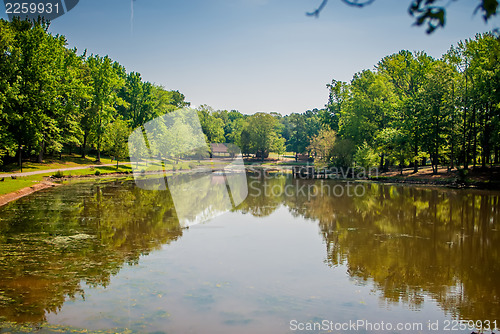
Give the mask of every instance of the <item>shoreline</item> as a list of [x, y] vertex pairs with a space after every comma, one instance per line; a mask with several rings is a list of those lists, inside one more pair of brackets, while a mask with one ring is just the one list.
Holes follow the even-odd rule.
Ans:
[[446, 180], [432, 180], [412, 179], [380, 178], [371, 178], [366, 180], [368, 181], [385, 184], [413, 185], [432, 186], [443, 187], [457, 189], [470, 189], [493, 190], [500, 190], [500, 186], [497, 184], [493, 184], [481, 182], [471, 182], [461, 183], [456, 181]]
[[58, 186], [62, 185], [49, 181], [45, 180], [31, 186], [23, 188], [14, 192], [8, 193], [0, 196], [0, 207], [1, 207], [9, 203], [34, 193], [41, 190]]
[[[444, 187], [456, 189], [469, 189], [492, 190], [500, 191], [500, 183], [496, 182], [483, 182], [479, 181], [459, 182], [457, 180], [443, 179], [436, 178], [438, 179], [415, 178], [405, 179], [398, 176], [391, 176], [385, 177], [380, 177], [363, 179], [357, 179], [353, 178], [352, 180], [362, 180], [370, 182], [386, 184], [415, 185]], [[52, 181], [66, 181], [78, 179], [96, 179], [105, 177], [122, 176], [130, 176], [131, 173], [116, 172], [118, 173], [105, 173], [98, 175], [91, 174], [87, 175], [82, 175], [58, 178], [47, 178], [44, 180], [31, 186], [9, 193], [0, 196], [0, 207], [16, 200], [32, 194], [38, 191], [63, 185]], [[290, 166], [280, 166], [276, 169], [280, 167], [292, 167]], [[267, 168], [263, 166], [258, 166], [260, 167]], [[272, 166], [275, 168], [278, 166]]]

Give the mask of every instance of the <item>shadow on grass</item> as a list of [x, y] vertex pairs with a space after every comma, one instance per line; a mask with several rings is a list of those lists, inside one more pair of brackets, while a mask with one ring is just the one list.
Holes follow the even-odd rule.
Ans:
[[[81, 155], [74, 154], [70, 155], [66, 154], [62, 154], [62, 160], [57, 157], [53, 157], [49, 156], [41, 163], [30, 161], [23, 161], [23, 172], [35, 170], [53, 169], [69, 167], [74, 167], [90, 165], [97, 165], [96, 161], [96, 157], [91, 155], [84, 158], [81, 157]], [[10, 163], [0, 168], [4, 172], [20, 172], [20, 169], [17, 163]], [[101, 156], [101, 164], [112, 163], [111, 159], [106, 156]]]

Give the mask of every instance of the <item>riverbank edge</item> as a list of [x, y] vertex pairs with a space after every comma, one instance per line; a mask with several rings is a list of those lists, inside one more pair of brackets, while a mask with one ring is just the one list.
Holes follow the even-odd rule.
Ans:
[[62, 185], [49, 181], [45, 180], [31, 186], [23, 188], [19, 190], [9, 193], [0, 196], [0, 207], [5, 205], [16, 200], [34, 193], [41, 190], [58, 186]]
[[500, 182], [485, 182], [473, 181], [459, 182], [458, 180], [442, 179], [433, 180], [421, 179], [406, 179], [395, 177], [374, 177], [367, 180], [369, 181], [378, 183], [389, 184], [411, 185], [434, 186], [445, 187], [449, 188], [458, 189], [469, 189], [492, 190], [500, 190]]
[[[370, 182], [388, 184], [413, 185], [432, 186], [444, 187], [458, 189], [473, 189], [496, 190], [500, 190], [500, 182], [458, 182], [457, 180], [443, 179], [432, 180], [420, 179], [405, 179], [398, 177], [373, 177], [366, 179], [358, 179]], [[49, 180], [65, 181], [77, 179], [95, 179], [107, 177], [122, 176], [130, 176], [131, 173], [123, 173], [104, 173], [98, 176], [90, 174], [59, 178], [47, 177], [45, 180], [31, 186], [9, 193], [0, 196], [0, 207], [1, 207], [9, 203], [38, 191], [62, 185], [62, 183], [55, 183]]]

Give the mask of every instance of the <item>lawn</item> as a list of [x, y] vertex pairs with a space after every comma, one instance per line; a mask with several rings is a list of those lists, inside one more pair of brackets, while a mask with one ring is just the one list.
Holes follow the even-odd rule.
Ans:
[[[43, 181], [45, 177], [49, 177], [54, 175], [57, 173], [45, 173], [28, 176], [17, 177], [14, 179], [7, 177], [3, 178], [3, 181], [0, 181], [0, 195], [2, 195], [17, 191], [27, 187], [29, 187], [36, 183]], [[119, 165], [119, 169], [116, 169], [116, 166], [105, 166], [94, 168], [87, 168], [79, 170], [63, 171], [60, 172], [63, 177], [79, 176], [86, 175], [95, 175], [98, 170], [99, 174], [118, 173], [124, 173], [133, 171], [129, 165]], [[53, 181], [57, 181], [57, 178], [54, 178]]]
[[[41, 170], [76, 167], [80, 166], [91, 165], [98, 165], [95, 161], [97, 157], [89, 155], [85, 158], [81, 158], [81, 155], [73, 154], [71, 155], [65, 154], [62, 155], [62, 161], [54, 157], [48, 157], [41, 163], [26, 161], [23, 162], [23, 172], [29, 172]], [[21, 171], [17, 163], [12, 163], [1, 167], [0, 172], [3, 173], [17, 173], [21, 172]], [[101, 156], [101, 164], [105, 164], [116, 163], [116, 160], [112, 161], [109, 157]]]
[[40, 174], [36, 175], [23, 177], [19, 177], [15, 179], [10, 178], [4, 178], [4, 181], [0, 181], [0, 195], [2, 195], [17, 191], [24, 188], [32, 186], [34, 184], [43, 180], [43, 176], [48, 176], [51, 174]]
[[[89, 167], [76, 170], [52, 172], [27, 176], [19, 176], [14, 179], [5, 176], [4, 181], [0, 181], [0, 195], [6, 194], [20, 190], [26, 187], [29, 187], [36, 183], [44, 180], [44, 177], [49, 177], [57, 174], [61, 178], [73, 177], [89, 175], [98, 175], [120, 173], [132, 173], [132, 168], [129, 162], [124, 164], [120, 164], [117, 169], [116, 165], [111, 166]], [[23, 172], [51, 169], [76, 167], [80, 166], [85, 167], [85, 161], [89, 162], [93, 162], [92, 158], [78, 161], [79, 158], [72, 161], [59, 163], [55, 162], [48, 162], [44, 164], [39, 164], [33, 163], [30, 170], [23, 168]], [[178, 170], [188, 170], [192, 168], [192, 163], [180, 162], [177, 164], [165, 164], [165, 171], [173, 170], [173, 167]], [[160, 170], [163, 168], [158, 164], [153, 164], [155, 163], [149, 165], [148, 170]], [[101, 159], [103, 162], [110, 163], [110, 159]], [[59, 179], [54, 177], [53, 181], [57, 181]]]

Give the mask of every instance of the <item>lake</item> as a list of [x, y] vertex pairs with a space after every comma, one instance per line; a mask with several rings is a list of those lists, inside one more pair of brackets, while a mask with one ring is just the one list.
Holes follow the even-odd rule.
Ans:
[[[379, 333], [435, 333], [439, 332], [472, 333], [472, 321], [491, 327], [500, 326], [500, 192], [323, 180], [302, 180], [279, 174], [268, 176], [248, 175], [248, 196], [242, 204], [203, 223], [184, 227], [180, 224], [169, 191], [142, 190], [130, 179], [102, 180], [71, 184], [39, 192], [0, 208], [0, 322], [0, 333], [37, 331], [41, 333], [65, 332], [134, 333]], [[195, 208], [198, 200], [186, 198], [185, 202]]]

